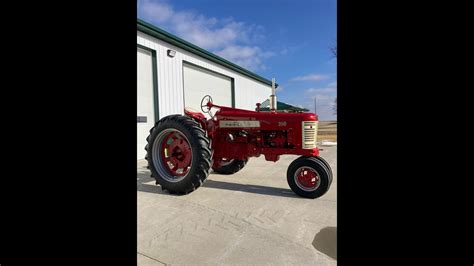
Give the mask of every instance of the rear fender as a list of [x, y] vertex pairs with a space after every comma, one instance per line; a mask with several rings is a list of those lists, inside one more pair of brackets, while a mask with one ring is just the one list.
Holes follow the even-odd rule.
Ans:
[[202, 128], [206, 131], [207, 131], [206, 117], [200, 112], [192, 109], [188, 107], [187, 106], [184, 110], [185, 115], [193, 119], [200, 124]]

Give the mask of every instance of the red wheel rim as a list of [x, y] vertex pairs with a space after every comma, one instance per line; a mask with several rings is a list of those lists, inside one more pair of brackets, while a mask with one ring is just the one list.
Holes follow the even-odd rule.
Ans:
[[312, 168], [310, 167], [301, 167], [296, 170], [294, 176], [297, 186], [303, 190], [308, 191], [313, 191], [319, 187], [320, 183], [320, 179], [317, 172]]
[[188, 173], [191, 168], [192, 160], [192, 150], [189, 143], [187, 139], [181, 132], [173, 130], [161, 138], [161, 156], [164, 168], [171, 175], [180, 177], [184, 176]]

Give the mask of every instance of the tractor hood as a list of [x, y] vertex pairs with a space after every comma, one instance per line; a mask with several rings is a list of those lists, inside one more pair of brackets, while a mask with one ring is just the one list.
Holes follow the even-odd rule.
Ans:
[[220, 127], [258, 128], [262, 130], [274, 130], [297, 129], [301, 129], [302, 125], [302, 122], [308, 121], [316, 122], [318, 119], [316, 114], [312, 113], [289, 113], [267, 112], [261, 112], [230, 108], [223, 108], [215, 114], [217, 119], [220, 123]]

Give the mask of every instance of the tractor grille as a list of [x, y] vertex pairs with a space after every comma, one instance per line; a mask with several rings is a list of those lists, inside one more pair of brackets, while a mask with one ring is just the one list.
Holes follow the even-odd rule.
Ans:
[[312, 149], [316, 147], [316, 142], [318, 125], [318, 121], [303, 121], [302, 124], [302, 148], [305, 149]]

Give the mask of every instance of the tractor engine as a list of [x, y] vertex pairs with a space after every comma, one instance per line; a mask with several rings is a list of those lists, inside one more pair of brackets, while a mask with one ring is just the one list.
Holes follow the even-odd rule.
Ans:
[[242, 130], [235, 131], [225, 131], [224, 135], [225, 137], [224, 141], [229, 143], [236, 144], [240, 143], [246, 145], [251, 144], [257, 147], [276, 148], [288, 148], [287, 133], [286, 131], [256, 131], [258, 132]]
[[318, 150], [316, 144], [317, 120], [316, 114], [306, 113], [295, 113], [257, 112], [238, 109], [230, 109], [222, 108], [213, 118], [207, 121], [215, 158], [221, 158], [245, 160], [251, 157], [258, 157], [264, 153], [266, 160], [277, 161], [280, 154], [307, 154], [307, 156], [318, 156]]
[[274, 148], [288, 148], [287, 136], [287, 132], [285, 131], [264, 131], [263, 133], [262, 131], [264, 146]]

